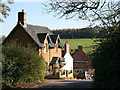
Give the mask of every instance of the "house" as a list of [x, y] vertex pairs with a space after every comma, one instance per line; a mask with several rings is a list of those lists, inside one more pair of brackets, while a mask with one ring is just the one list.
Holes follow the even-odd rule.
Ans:
[[73, 60], [73, 68], [74, 72], [87, 71], [91, 68], [91, 61], [89, 56], [82, 50], [82, 46], [80, 45], [79, 45], [77, 50], [72, 54]]
[[62, 77], [73, 78], [73, 59], [69, 52], [69, 45], [67, 40], [65, 44], [65, 49], [63, 55], [63, 60], [64, 62], [63, 63], [64, 65], [61, 69], [62, 74], [64, 71], [65, 73], [65, 75], [60, 76]]
[[17, 41], [15, 42], [20, 43], [25, 46], [29, 44], [30, 44], [34, 47], [37, 48], [38, 54], [39, 52], [39, 55], [43, 56], [43, 57], [45, 61], [47, 66], [47, 70], [49, 69], [49, 65], [51, 60], [55, 57], [60, 58], [62, 57], [62, 49], [64, 46], [61, 42], [60, 36], [59, 35], [55, 35], [46, 27], [35, 25], [31, 25], [26, 23], [26, 14], [23, 9], [22, 12], [18, 12], [18, 20], [17, 24], [14, 28], [2, 43], [3, 45], [11, 41], [12, 40]]
[[[51, 60], [49, 66], [50, 64], [50, 71], [52, 71], [52, 74], [54, 78], [73, 78], [73, 59], [69, 52], [69, 45], [67, 40], [64, 46], [65, 48], [64, 53], [62, 53], [62, 58], [55, 57], [51, 58], [53, 59]], [[59, 72], [58, 73], [57, 77], [54, 77], [55, 73], [55, 72]]]

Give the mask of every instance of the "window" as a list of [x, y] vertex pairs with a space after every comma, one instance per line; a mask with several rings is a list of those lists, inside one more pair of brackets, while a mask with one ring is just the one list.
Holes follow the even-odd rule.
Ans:
[[44, 53], [48, 52], [47, 51], [47, 44], [43, 45], [45, 46], [44, 49]]

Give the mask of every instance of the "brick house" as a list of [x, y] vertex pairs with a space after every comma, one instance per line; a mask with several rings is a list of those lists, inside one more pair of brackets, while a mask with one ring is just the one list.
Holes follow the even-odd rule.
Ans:
[[79, 45], [77, 50], [72, 54], [73, 60], [73, 68], [74, 72], [87, 71], [91, 68], [91, 61], [89, 56], [82, 50], [82, 46]]
[[51, 61], [53, 57], [56, 57], [61, 58], [62, 56], [62, 49], [64, 46], [61, 42], [61, 40], [59, 36], [60, 35], [55, 35], [46, 27], [34, 25], [27, 24], [26, 21], [26, 14], [23, 9], [22, 12], [18, 12], [18, 20], [17, 24], [14, 28], [2, 43], [3, 45], [11, 41], [12, 40], [16, 40], [18, 44], [19, 43], [20, 43], [25, 46], [29, 44], [30, 44], [34, 47], [36, 47], [38, 52], [39, 52], [39, 55], [42, 55], [46, 63], [47, 67], [47, 69], [48, 69], [50, 61]]

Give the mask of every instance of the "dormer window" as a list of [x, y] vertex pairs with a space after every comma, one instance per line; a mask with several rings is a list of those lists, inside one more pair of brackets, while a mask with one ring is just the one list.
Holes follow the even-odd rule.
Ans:
[[44, 47], [44, 53], [48, 52], [47, 51], [47, 44], [45, 44]]

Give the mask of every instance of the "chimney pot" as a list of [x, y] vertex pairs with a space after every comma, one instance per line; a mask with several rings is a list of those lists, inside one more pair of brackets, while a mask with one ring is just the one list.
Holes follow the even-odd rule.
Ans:
[[68, 41], [66, 41], [67, 46], [68, 45]]
[[24, 9], [22, 9], [22, 12], [24, 12]]

